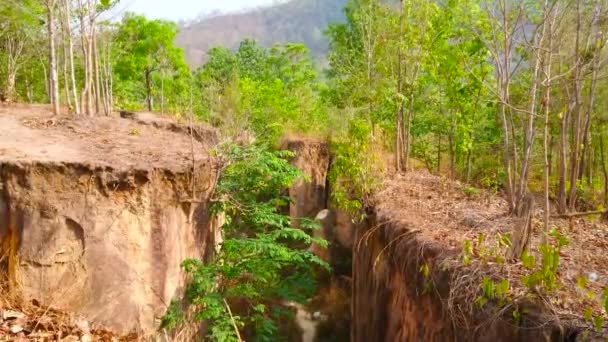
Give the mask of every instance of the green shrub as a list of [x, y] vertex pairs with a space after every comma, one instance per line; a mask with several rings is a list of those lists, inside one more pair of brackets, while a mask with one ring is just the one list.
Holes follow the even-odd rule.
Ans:
[[296, 180], [302, 177], [302, 173], [287, 162], [292, 152], [272, 152], [260, 146], [242, 148], [232, 145], [223, 149], [219, 154], [226, 157], [229, 162], [222, 172], [216, 189], [212, 212], [216, 214], [222, 213], [226, 214], [226, 224], [222, 227], [224, 238], [219, 251], [212, 261], [206, 264], [199, 260], [187, 260], [182, 265], [192, 278], [187, 290], [187, 299], [197, 308], [196, 319], [209, 322], [208, 336], [216, 341], [238, 341], [237, 328], [254, 337], [258, 341], [275, 341], [279, 336], [277, 322], [290, 312], [283, 307], [285, 302], [303, 302], [313, 294], [316, 286], [314, 272], [319, 267], [327, 269], [328, 265], [310, 252], [293, 247], [300, 243], [309, 244], [314, 242], [326, 247], [326, 242], [312, 237], [308, 231], [317, 228], [310, 224], [304, 224], [301, 229], [290, 227], [290, 217], [282, 213], [281, 209], [289, 203], [289, 198], [284, 195], [284, 190]]

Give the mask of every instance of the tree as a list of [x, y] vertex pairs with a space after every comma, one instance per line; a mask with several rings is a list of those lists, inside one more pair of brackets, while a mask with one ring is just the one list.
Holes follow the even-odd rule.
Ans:
[[162, 20], [148, 20], [144, 16], [129, 13], [125, 14], [116, 34], [116, 49], [120, 55], [116, 59], [114, 69], [121, 80], [142, 82], [145, 90], [145, 99], [148, 110], [153, 111], [153, 74], [161, 69], [163, 62], [174, 71], [183, 75], [187, 74], [187, 67], [184, 60], [183, 51], [175, 46], [174, 42], [177, 31], [177, 25], [171, 22]]
[[[215, 341], [240, 341], [243, 334], [259, 341], [275, 341], [279, 339], [277, 321], [288, 312], [285, 308], [287, 301], [302, 303], [314, 293], [315, 286], [314, 267], [328, 268], [327, 264], [309, 251], [293, 247], [295, 243], [327, 245], [325, 241], [313, 238], [308, 234], [316, 227], [310, 221], [301, 220], [300, 229], [291, 227], [289, 216], [282, 214], [281, 207], [290, 203], [282, 191], [303, 175], [300, 171], [289, 164], [287, 158], [291, 156], [291, 152], [269, 152], [262, 146], [247, 147], [226, 146], [222, 153], [228, 162], [222, 172], [215, 191], [212, 210], [217, 214], [224, 213], [228, 221], [222, 228], [223, 240], [218, 253], [210, 263], [204, 264], [199, 260], [188, 260], [183, 263], [183, 267], [193, 278], [187, 290], [189, 302], [201, 308], [196, 317], [209, 323], [208, 335]], [[173, 323], [166, 319], [165, 324]]]
[[276, 142], [285, 131], [307, 132], [320, 134], [327, 129], [327, 114], [318, 96], [317, 76], [307, 50], [302, 44], [293, 44], [277, 45], [270, 49], [265, 49], [252, 40], [245, 40], [240, 45], [238, 50], [234, 53], [226, 49], [219, 48], [210, 50], [208, 63], [196, 71], [195, 76], [207, 108], [207, 116], [229, 136], [236, 137], [245, 132], [255, 133], [259, 138], [269, 142]]
[[55, 44], [56, 37], [55, 36], [56, 32], [55, 21], [55, 12], [57, 4], [57, 0], [43, 0], [43, 2], [46, 7], [47, 15], [46, 22], [48, 37], [48, 43], [49, 51], [48, 49], [49, 71], [49, 96], [51, 104], [52, 105], [54, 114], [59, 114], [60, 99], [59, 96], [59, 84], [57, 68], [57, 62]]
[[16, 99], [16, 81], [17, 75], [21, 67], [27, 58], [28, 51], [33, 46], [41, 27], [39, 19], [43, 9], [33, 0], [27, 0], [16, 4], [8, 2], [0, 3], [0, 27], [2, 27], [2, 31], [0, 31], [0, 40], [6, 56], [6, 79], [3, 91], [4, 95], [8, 100], [13, 101]]

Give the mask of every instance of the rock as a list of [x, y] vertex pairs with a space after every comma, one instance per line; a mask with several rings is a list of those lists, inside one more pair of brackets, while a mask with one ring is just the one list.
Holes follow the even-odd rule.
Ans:
[[2, 314], [2, 319], [5, 320], [20, 319], [25, 317], [25, 314], [19, 311], [13, 310], [4, 310]]
[[480, 217], [474, 214], [469, 214], [462, 219], [461, 224], [469, 228], [476, 228], [480, 226], [483, 222], [483, 218]]
[[[315, 221], [319, 223], [320, 227], [313, 232], [313, 237], [320, 239], [324, 239], [330, 242], [331, 232], [334, 225], [334, 217], [332, 213], [327, 209], [323, 209], [315, 216]], [[309, 247], [308, 251], [316, 255], [324, 261], [329, 262], [330, 260], [330, 256], [329, 249], [322, 247], [314, 243]]]
[[326, 142], [301, 139], [292, 139], [284, 142], [282, 148], [296, 153], [291, 162], [294, 166], [301, 170], [308, 177], [308, 181], [300, 180], [296, 181], [289, 189], [289, 195], [293, 202], [290, 206], [290, 214], [294, 226], [298, 226], [298, 218], [306, 218], [313, 219], [319, 212], [327, 207], [327, 196], [326, 181], [330, 160], [329, 147]]
[[90, 330], [89, 322], [83, 319], [77, 319], [75, 323], [76, 327], [83, 333], [87, 333], [91, 331]]
[[10, 326], [9, 331], [13, 334], [17, 334], [23, 331], [24, 330], [22, 326], [17, 324], [15, 324]]
[[15, 342], [25, 342], [30, 340], [25, 336], [26, 335], [22, 332], [19, 332], [16, 337], [11, 341]]
[[80, 339], [80, 342], [90, 342], [92, 341], [91, 336], [90, 334], [86, 333], [87, 334], [83, 334]]
[[343, 210], [337, 208], [332, 209], [335, 213], [335, 225], [333, 231], [333, 236], [335, 240], [342, 246], [350, 250], [353, 246], [357, 224], [354, 223], [350, 215]]
[[62, 342], [79, 342], [80, 340], [80, 338], [74, 335], [69, 335], [62, 339]]
[[327, 316], [324, 314], [318, 311], [317, 311], [313, 313], [312, 318], [316, 321], [325, 321], [327, 320]]

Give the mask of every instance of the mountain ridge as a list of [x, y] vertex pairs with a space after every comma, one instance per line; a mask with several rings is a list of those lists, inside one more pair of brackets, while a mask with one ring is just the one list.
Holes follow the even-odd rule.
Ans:
[[207, 51], [213, 47], [220, 46], [235, 50], [241, 41], [247, 38], [254, 39], [264, 46], [269, 47], [277, 43], [304, 43], [310, 50], [314, 59], [323, 59], [329, 46], [323, 33], [329, 23], [344, 21], [343, 7], [348, 0], [292, 0], [256, 9], [234, 13], [218, 14], [192, 22], [181, 28], [176, 40], [176, 44], [183, 49], [189, 65], [198, 66], [204, 63]]

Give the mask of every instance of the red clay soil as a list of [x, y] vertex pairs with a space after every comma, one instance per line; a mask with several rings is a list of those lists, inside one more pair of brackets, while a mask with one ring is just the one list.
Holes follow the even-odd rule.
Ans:
[[[411, 231], [416, 233], [419, 240], [438, 245], [448, 254], [452, 254], [455, 264], [462, 264], [461, 251], [465, 240], [471, 241], [474, 245], [480, 235], [485, 236], [482, 245], [488, 251], [493, 248], [500, 253], [506, 254], [506, 248], [496, 248], [498, 234], [508, 234], [518, 224], [518, 220], [507, 215], [507, 202], [499, 196], [486, 191], [470, 189], [458, 182], [452, 182], [424, 171], [417, 171], [403, 175], [397, 175], [385, 182], [383, 189], [374, 197], [375, 209], [379, 217], [388, 217], [400, 226], [411, 227]], [[574, 219], [570, 222], [566, 220], [554, 219], [550, 225], [569, 239], [569, 244], [561, 251], [558, 278], [559, 288], [543, 297], [544, 304], [556, 318], [584, 324], [581, 320], [586, 309], [592, 308], [594, 316], [600, 315], [608, 319], [600, 301], [602, 290], [608, 283], [608, 225], [597, 220], [583, 219]], [[522, 285], [520, 279], [526, 272], [520, 262], [497, 263], [491, 260], [483, 263], [483, 267], [495, 270], [491, 274], [510, 280], [511, 295], [515, 297], [524, 297], [530, 290]], [[542, 209], [538, 208], [534, 212], [532, 237], [529, 248], [540, 263], [541, 258], [538, 252], [543, 228], [542, 219]], [[577, 286], [577, 280], [582, 277], [589, 278], [588, 286], [583, 290]]]
[[216, 139], [212, 130], [208, 128], [208, 141], [201, 142], [202, 139], [191, 139], [189, 135], [182, 132], [169, 130], [161, 124], [166, 121], [160, 118], [153, 120], [147, 117], [136, 120], [104, 117], [66, 116], [52, 116], [47, 106], [0, 106], [0, 161], [26, 162], [87, 163], [97, 166], [110, 166], [116, 169], [132, 169], [145, 170], [154, 168], [170, 170], [183, 170], [192, 164], [192, 152], [197, 160], [208, 159], [208, 151], [214, 143]]

